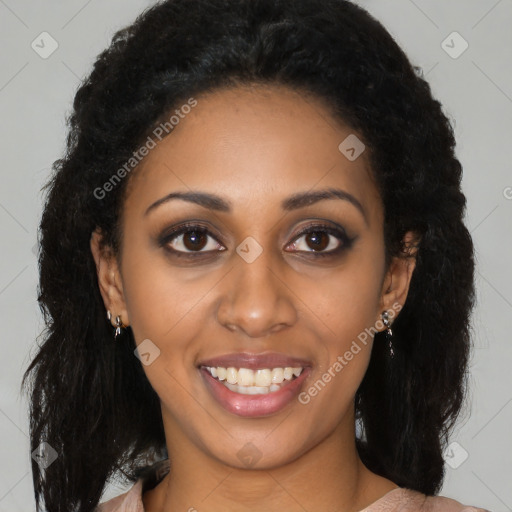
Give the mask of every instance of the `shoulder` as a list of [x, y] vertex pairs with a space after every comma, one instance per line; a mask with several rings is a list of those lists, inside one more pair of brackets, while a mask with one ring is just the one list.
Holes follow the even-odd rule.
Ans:
[[146, 491], [155, 487], [170, 470], [169, 459], [165, 459], [146, 467], [140, 469], [138, 474], [138, 478], [131, 488], [124, 493], [98, 505], [94, 512], [144, 512], [144, 508], [142, 496]]
[[142, 500], [142, 491], [143, 481], [140, 477], [128, 491], [105, 502], [99, 504], [95, 510], [95, 512], [144, 512]]
[[[454, 499], [441, 496], [429, 496], [414, 490], [406, 488], [398, 488], [389, 493], [385, 508], [376, 507], [375, 511], [404, 512], [491, 512], [486, 509], [480, 508], [462, 503]], [[369, 512], [374, 512], [370, 506]]]

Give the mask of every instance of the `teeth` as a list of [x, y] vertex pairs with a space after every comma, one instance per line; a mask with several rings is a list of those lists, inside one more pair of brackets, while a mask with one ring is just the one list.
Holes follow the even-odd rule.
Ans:
[[257, 386], [262, 386], [267, 387], [271, 385], [272, 381], [272, 372], [268, 369], [259, 369], [261, 370], [256, 370], [255, 374], [254, 381]]
[[290, 381], [295, 377], [299, 377], [304, 368], [300, 367], [291, 367], [268, 369], [259, 369], [255, 370], [244, 368], [237, 369], [233, 367], [224, 368], [222, 367], [206, 367], [212, 376], [220, 381], [224, 381], [224, 385], [233, 391], [243, 394], [263, 394], [276, 391], [281, 388], [281, 384], [285, 381]]
[[226, 381], [231, 384], [236, 384], [238, 379], [238, 373], [236, 369], [232, 367], [226, 369]]
[[254, 383], [254, 372], [252, 369], [240, 368], [238, 372], [238, 377], [236, 381], [239, 385], [246, 386], [252, 386]]
[[[262, 394], [266, 394], [271, 392], [270, 387], [251, 386], [243, 386], [239, 385], [225, 384], [230, 390], [237, 393], [251, 395]], [[273, 391], [277, 391], [281, 387], [277, 386]]]
[[272, 370], [272, 383], [277, 384], [283, 382], [284, 378], [284, 370], [281, 368], [276, 368]]

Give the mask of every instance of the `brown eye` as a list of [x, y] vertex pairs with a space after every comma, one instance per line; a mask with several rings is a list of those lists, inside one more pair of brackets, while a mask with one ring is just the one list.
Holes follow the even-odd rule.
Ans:
[[207, 235], [201, 232], [195, 231], [188, 231], [182, 235], [182, 243], [187, 249], [191, 251], [195, 251], [200, 250], [205, 247], [208, 237]]
[[330, 235], [329, 235], [324, 232], [318, 231], [320, 232], [311, 232], [305, 235], [305, 240], [309, 247], [316, 251], [323, 251], [328, 247]]
[[198, 225], [182, 225], [173, 230], [172, 232], [160, 237], [160, 245], [164, 247], [171, 252], [184, 254], [205, 253], [217, 250], [223, 250], [222, 247], [211, 234], [208, 229]]
[[348, 237], [344, 230], [327, 225], [313, 225], [306, 228], [297, 235], [291, 245], [292, 249], [300, 253], [309, 253], [315, 256], [323, 256], [336, 255], [350, 248], [355, 239]]

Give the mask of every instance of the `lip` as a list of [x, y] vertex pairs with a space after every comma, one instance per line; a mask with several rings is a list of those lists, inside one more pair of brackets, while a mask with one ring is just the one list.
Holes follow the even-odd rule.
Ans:
[[226, 368], [231, 367], [238, 368], [246, 368], [255, 370], [260, 369], [267, 369], [290, 367], [300, 367], [305, 368], [311, 366], [311, 362], [301, 358], [292, 357], [284, 354], [273, 352], [254, 354], [244, 352], [242, 353], [231, 353], [204, 360], [199, 363], [197, 367], [222, 367]]
[[203, 379], [208, 390], [213, 397], [224, 409], [233, 414], [241, 417], [250, 418], [267, 416], [278, 413], [282, 410], [299, 395], [305, 381], [311, 372], [311, 366], [306, 366], [303, 370], [300, 375], [283, 386], [280, 390], [266, 394], [250, 395], [244, 395], [232, 391], [219, 381], [213, 377], [205, 367], [200, 367], [199, 371]]

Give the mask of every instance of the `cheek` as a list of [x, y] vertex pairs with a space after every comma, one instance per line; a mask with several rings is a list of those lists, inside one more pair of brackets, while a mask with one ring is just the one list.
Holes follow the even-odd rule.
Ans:
[[178, 382], [183, 382], [186, 377], [185, 361], [192, 349], [190, 340], [195, 338], [195, 332], [202, 323], [197, 320], [202, 311], [198, 299], [201, 294], [197, 283], [184, 283], [179, 271], [169, 267], [162, 258], [157, 258], [134, 247], [126, 248], [126, 256], [123, 260], [123, 290], [131, 328], [140, 353], [148, 347], [151, 357], [148, 364], [144, 364], [143, 369], [151, 384], [159, 396], [164, 397], [168, 394], [176, 394], [179, 390]]
[[199, 343], [204, 337], [201, 333], [211, 313], [209, 292], [219, 280], [218, 272], [200, 272], [171, 266], [162, 256], [141, 248], [142, 244], [127, 247], [123, 259], [123, 287], [126, 305], [136, 346], [149, 339], [155, 346], [158, 357], [150, 364], [144, 366], [144, 370], [154, 389], [161, 397], [184, 394], [179, 383], [190, 380], [191, 364], [200, 348]]
[[163, 258], [156, 257], [135, 247], [126, 248], [126, 256], [123, 260], [123, 287], [126, 305], [136, 345], [150, 353], [150, 361], [143, 365], [143, 369], [152, 387], [161, 399], [176, 412], [190, 407], [188, 395], [184, 390], [183, 385], [190, 377], [190, 359], [195, 348], [193, 341], [202, 323], [199, 318], [204, 315], [203, 303], [199, 300], [204, 294], [204, 286], [200, 286], [199, 281], [191, 282], [184, 281], [182, 272], [169, 266]]
[[192, 273], [173, 267], [160, 255], [132, 247], [126, 250], [126, 256], [123, 260], [123, 285], [125, 300], [131, 324], [137, 341], [142, 337], [152, 336], [157, 340], [163, 340], [177, 325], [195, 314], [195, 305], [199, 304], [208, 287], [208, 283], [213, 280], [208, 277], [200, 279], [197, 274], [192, 278]]
[[329, 334], [320, 338], [317, 353], [319, 357], [314, 376], [299, 397], [299, 401], [304, 407], [304, 411], [310, 411], [309, 418], [322, 416], [322, 428], [312, 427], [317, 430], [316, 435], [320, 438], [341, 421], [343, 416], [351, 410], [354, 396], [366, 372], [371, 355], [378, 302], [378, 290], [376, 277], [367, 273], [364, 282], [355, 271], [335, 286], [331, 286], [320, 304], [320, 309], [324, 323], [329, 329], [322, 329]]
[[[366, 371], [368, 365], [379, 312], [380, 288], [383, 268], [376, 261], [359, 254], [351, 264], [327, 281], [325, 286], [316, 289], [315, 294], [309, 294], [309, 304], [313, 304], [318, 317], [322, 320], [323, 332], [328, 333], [320, 338], [324, 354], [319, 361], [317, 370], [316, 381], [320, 380], [315, 389], [311, 389], [308, 395], [325, 394], [326, 401], [343, 397], [347, 399], [354, 395]], [[327, 387], [330, 391], [324, 392]]]
[[329, 345], [344, 353], [343, 348], [359, 335], [374, 326], [377, 319], [381, 290], [382, 269], [379, 262], [359, 254], [354, 256], [353, 260], [342, 269], [323, 281], [322, 287], [316, 286], [314, 292], [308, 295], [308, 306], [315, 310], [328, 328], [329, 334]]

